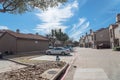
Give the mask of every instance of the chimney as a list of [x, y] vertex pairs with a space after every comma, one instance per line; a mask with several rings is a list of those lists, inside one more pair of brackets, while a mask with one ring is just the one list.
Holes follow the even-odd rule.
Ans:
[[117, 14], [116, 18], [116, 22], [120, 22], [120, 13], [118, 14]]
[[18, 29], [17, 28], [16, 33], [20, 33], [20, 30]]
[[84, 37], [83, 34], [82, 37]]
[[86, 35], [87, 37], [87, 33], [86, 31]]
[[91, 28], [90, 31], [91, 34], [93, 32]]
[[39, 35], [39, 33], [36, 33], [36, 35]]

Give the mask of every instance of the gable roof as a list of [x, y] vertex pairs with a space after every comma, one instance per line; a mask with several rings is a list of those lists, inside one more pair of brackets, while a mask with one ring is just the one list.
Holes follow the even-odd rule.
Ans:
[[4, 33], [4, 31], [2, 30], [0, 30], [0, 38]]
[[4, 30], [4, 34], [7, 33], [15, 37], [16, 38], [26, 39], [37, 40], [41, 40], [48, 41], [48, 39], [47, 38], [40, 35], [31, 34], [27, 34], [19, 33], [8, 30]]

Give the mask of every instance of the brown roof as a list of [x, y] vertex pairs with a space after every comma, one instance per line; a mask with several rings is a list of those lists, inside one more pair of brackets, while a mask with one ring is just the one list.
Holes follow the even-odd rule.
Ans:
[[106, 28], [102, 28], [96, 31], [95, 33], [103, 30], [110, 29], [108, 27]]
[[40, 40], [47, 40], [45, 41], [49, 40], [47, 38], [40, 35], [32, 34], [26, 34], [14, 32], [9, 30], [5, 30], [5, 33], [8, 33], [13, 36], [17, 38], [27, 39]]
[[119, 26], [118, 25], [118, 24], [111, 24], [113, 29]]
[[5, 31], [1, 30], [0, 31], [0, 38], [2, 36]]

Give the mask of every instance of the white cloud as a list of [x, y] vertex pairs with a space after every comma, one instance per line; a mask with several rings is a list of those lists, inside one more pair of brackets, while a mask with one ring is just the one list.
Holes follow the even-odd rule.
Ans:
[[86, 20], [85, 18], [79, 18], [79, 22], [78, 23], [73, 25], [73, 28], [69, 31], [73, 31], [72, 32], [76, 31], [76, 29], [80, 27]]
[[90, 22], [85, 19], [87, 18], [80, 18], [78, 23], [74, 24], [73, 28], [71, 29], [69, 33], [71, 34], [69, 34], [71, 38], [74, 38], [74, 40], [79, 40], [79, 36], [83, 33], [87, 31], [89, 28]]
[[65, 6], [60, 5], [57, 7], [52, 8], [48, 8], [48, 10], [46, 11], [41, 12], [36, 14], [41, 21], [42, 23], [37, 25], [37, 26], [34, 30], [41, 33], [45, 34], [46, 33], [50, 33], [48, 32], [52, 29], [56, 29], [61, 28], [64, 32], [66, 29], [68, 27], [63, 24], [65, 22], [73, 16], [74, 16], [74, 9], [77, 9], [78, 7], [78, 2], [75, 0], [74, 2], [69, 4]]
[[[64, 31], [70, 34], [67, 34], [72, 38], [76, 40], [78, 40], [81, 33], [85, 32], [85, 31], [88, 27], [90, 23], [88, 22], [86, 18], [79, 18], [79, 22], [73, 25], [73, 26], [72, 30], [71, 27], [69, 27], [63, 24], [66, 22], [77, 13], [73, 12], [76, 10], [78, 10], [78, 6], [79, 8], [81, 7], [88, 1], [86, 0], [82, 0], [80, 4], [79, 5], [77, 0], [75, 0], [75, 1], [64, 6], [60, 5], [57, 7], [52, 8], [48, 8], [48, 10], [47, 11], [43, 11], [39, 13], [36, 13], [36, 15], [40, 20], [41, 23], [37, 25], [35, 29], [33, 29], [41, 34], [45, 34], [50, 32], [52, 28], [53, 29], [58, 29], [60, 28]], [[67, 30], [69, 29], [70, 31], [66, 31], [67, 28]]]
[[0, 26], [0, 29], [10, 29], [6, 26]]

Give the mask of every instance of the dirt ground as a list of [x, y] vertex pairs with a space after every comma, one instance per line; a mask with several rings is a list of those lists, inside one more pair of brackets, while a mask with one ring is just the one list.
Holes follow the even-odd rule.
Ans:
[[40, 75], [45, 71], [52, 68], [62, 68], [65, 64], [65, 62], [60, 62], [58, 63], [54, 61], [48, 61], [44, 62], [36, 63], [35, 64], [34, 66], [30, 66], [16, 70], [9, 71], [4, 73], [0, 73], [0, 80], [48, 80], [46, 79], [41, 77]]

